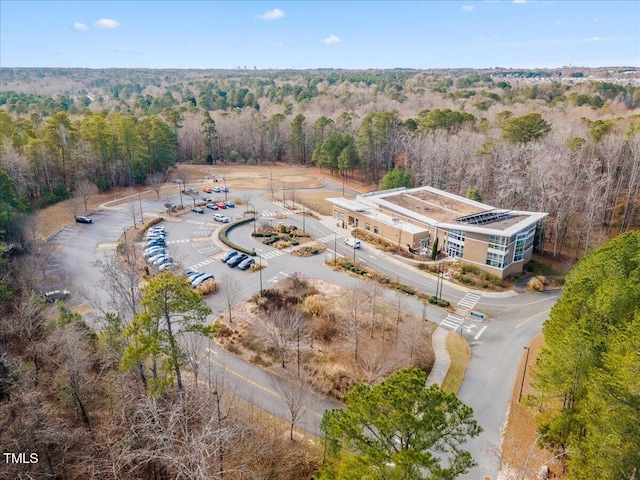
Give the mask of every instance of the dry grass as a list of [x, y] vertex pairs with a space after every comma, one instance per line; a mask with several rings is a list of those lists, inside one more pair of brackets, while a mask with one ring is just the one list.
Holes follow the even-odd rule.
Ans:
[[527, 396], [536, 393], [530, 385], [531, 379], [531, 368], [535, 363], [541, 347], [545, 345], [543, 334], [539, 333], [529, 345], [530, 351], [522, 396], [523, 401], [519, 403], [520, 391], [525, 365], [526, 351], [523, 350], [523, 354], [516, 379], [510, 405], [504, 437], [501, 462], [505, 469], [522, 475], [526, 469], [525, 477], [518, 476], [517, 478], [533, 478], [542, 465], [549, 465], [558, 479], [562, 478], [560, 474], [560, 469], [549, 462], [553, 454], [539, 448], [536, 444], [535, 408], [526, 405], [524, 401]]
[[313, 192], [301, 192], [296, 195], [296, 201], [304, 204], [308, 208], [322, 215], [329, 216], [333, 215], [333, 205], [325, 199], [329, 198], [341, 196], [341, 193], [333, 191], [315, 191]]
[[446, 339], [446, 347], [451, 359], [451, 363], [449, 369], [443, 382], [442, 388], [445, 392], [457, 394], [461, 383], [464, 377], [471, 355], [470, 347], [466, 341], [461, 336], [454, 333], [449, 333]]

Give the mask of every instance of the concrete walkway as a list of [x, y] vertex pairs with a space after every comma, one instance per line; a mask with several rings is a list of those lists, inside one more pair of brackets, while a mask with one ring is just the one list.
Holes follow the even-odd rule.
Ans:
[[432, 337], [432, 343], [435, 355], [435, 361], [427, 381], [427, 385], [436, 384], [441, 387], [449, 369], [451, 361], [449, 353], [446, 347], [446, 339], [449, 333], [449, 331], [438, 326], [434, 331]]

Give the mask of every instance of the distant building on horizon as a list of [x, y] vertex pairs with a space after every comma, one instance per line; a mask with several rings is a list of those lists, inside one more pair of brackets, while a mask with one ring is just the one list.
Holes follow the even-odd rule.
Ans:
[[430, 254], [434, 241], [438, 239], [439, 250], [466, 263], [474, 265], [501, 278], [523, 271], [523, 265], [531, 259], [536, 236], [536, 227], [547, 217], [547, 213], [501, 209], [430, 187], [426, 186], [408, 189], [404, 187], [358, 195], [355, 200], [340, 197], [327, 199], [333, 204], [333, 216], [337, 225], [359, 228], [401, 247]]

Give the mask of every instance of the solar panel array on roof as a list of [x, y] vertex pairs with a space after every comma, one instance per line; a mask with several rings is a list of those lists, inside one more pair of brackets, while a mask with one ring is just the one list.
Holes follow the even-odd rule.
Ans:
[[482, 225], [496, 222], [512, 218], [518, 216], [508, 211], [486, 211], [484, 212], [478, 213], [456, 218], [455, 221], [470, 225]]

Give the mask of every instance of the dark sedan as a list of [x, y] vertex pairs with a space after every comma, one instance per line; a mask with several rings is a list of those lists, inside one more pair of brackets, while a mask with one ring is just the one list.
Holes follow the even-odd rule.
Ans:
[[75, 219], [76, 223], [90, 224], [94, 222], [93, 221], [91, 218], [84, 216], [77, 216]]

